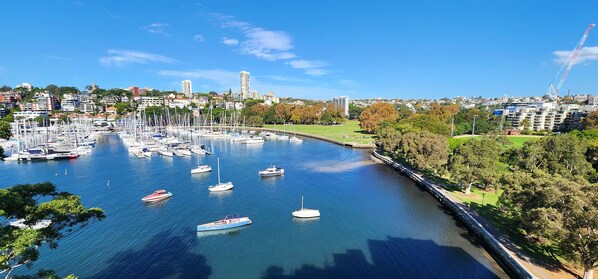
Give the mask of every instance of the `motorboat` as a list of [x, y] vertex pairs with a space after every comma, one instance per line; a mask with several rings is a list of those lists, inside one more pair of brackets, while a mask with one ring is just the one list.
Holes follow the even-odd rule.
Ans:
[[232, 182], [221, 183], [220, 176], [219, 157], [217, 161], [218, 163], [218, 184], [216, 185], [214, 185], [208, 188], [209, 190], [209, 191], [213, 192], [226, 191], [230, 190], [234, 187], [232, 183]]
[[271, 166], [273, 167], [270, 167], [265, 170], [259, 171], [258, 174], [263, 177], [280, 176], [284, 174], [284, 170], [283, 168], [279, 168], [274, 165]]
[[174, 155], [174, 153], [168, 149], [166, 148], [161, 148], [158, 150], [158, 154], [164, 156], [169, 157], [173, 157]]
[[32, 225], [29, 225], [25, 224], [25, 219], [18, 219], [9, 223], [11, 226], [16, 227], [22, 229], [31, 229], [38, 230], [50, 226], [52, 222], [51, 220], [43, 219]]
[[264, 139], [262, 137], [256, 136], [254, 136], [250, 138], [242, 142], [242, 143], [247, 144], [260, 144], [264, 143]]
[[279, 135], [278, 138], [278, 140], [283, 141], [289, 140], [289, 136], [287, 135]]
[[173, 194], [170, 192], [165, 191], [167, 190], [156, 190], [158, 191], [154, 191], [152, 194], [148, 195], [141, 199], [142, 201], [147, 202], [156, 202], [164, 200], [169, 198], [172, 197]]
[[191, 170], [191, 174], [195, 174], [202, 173], [211, 172], [212, 170], [212, 168], [208, 165], [198, 165], [198, 167]]
[[251, 218], [247, 217], [241, 217], [236, 214], [231, 215], [226, 215], [223, 219], [216, 221], [199, 225], [197, 227], [197, 231], [199, 232], [230, 229], [232, 228], [239, 227], [252, 224]]
[[301, 209], [296, 211], [293, 211], [292, 214], [294, 217], [301, 218], [313, 218], [320, 217], [320, 213], [319, 210], [314, 209], [310, 209], [304, 208], [303, 204], [304, 200], [302, 195], [301, 204]]

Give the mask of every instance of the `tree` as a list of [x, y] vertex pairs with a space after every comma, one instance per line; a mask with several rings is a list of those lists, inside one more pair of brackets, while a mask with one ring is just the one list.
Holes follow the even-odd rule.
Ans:
[[122, 115], [126, 113], [127, 112], [131, 112], [132, 110], [132, 109], [129, 103], [122, 102], [118, 102], [120, 103], [115, 104], [115, 108], [118, 110], [116, 111], [118, 115]]
[[551, 175], [544, 172], [529, 173], [518, 171], [509, 176], [505, 176], [505, 183], [508, 187], [499, 199], [499, 203], [506, 208], [508, 212], [514, 219], [519, 227], [523, 229], [528, 236], [543, 245], [547, 246], [553, 242], [557, 243], [564, 257], [582, 265], [585, 270], [584, 278], [592, 278], [594, 269], [598, 268], [598, 214], [598, 192], [595, 184], [589, 184], [583, 180], [571, 180], [558, 175]]
[[585, 129], [598, 129], [598, 111], [593, 111], [589, 113], [588, 114], [582, 121], [582, 127]]
[[[27, 265], [38, 259], [39, 255], [38, 248], [46, 243], [50, 249], [55, 249], [60, 239], [71, 234], [87, 225], [92, 221], [101, 220], [105, 217], [103, 210], [96, 208], [86, 208], [81, 204], [80, 197], [66, 192], [58, 192], [55, 186], [49, 182], [35, 184], [23, 184], [0, 190], [0, 216], [4, 219], [0, 223], [0, 230], [3, 234], [0, 238], [0, 273], [6, 273], [6, 278], [10, 278], [11, 271], [22, 265]], [[42, 229], [22, 228], [11, 226], [9, 221], [13, 219], [24, 219], [25, 225], [30, 226], [34, 225], [42, 220], [51, 220], [51, 225]]]
[[254, 127], [259, 127], [263, 126], [263, 119], [261, 116], [253, 115], [255, 116], [250, 116], [247, 120], [247, 125]]
[[0, 146], [0, 158], [1, 158], [5, 157], [4, 152], [4, 150], [2, 146]]
[[497, 178], [496, 175], [499, 168], [499, 163], [501, 147], [494, 139], [483, 137], [479, 139], [472, 139], [457, 147], [450, 159], [449, 164], [449, 170], [456, 180], [460, 181], [466, 185], [465, 194], [470, 194], [472, 184], [479, 181], [487, 183], [496, 182]]
[[394, 121], [398, 118], [398, 113], [393, 105], [389, 103], [375, 103], [369, 107], [364, 110], [359, 117], [361, 128], [370, 133], [374, 132], [383, 122], [388, 121]]
[[7, 85], [2, 85], [4, 86], [0, 87], [0, 92], [7, 92], [12, 90], [12, 88], [11, 87]]
[[0, 119], [0, 139], [5, 139], [9, 140], [12, 135], [12, 132], [10, 123], [6, 121], [5, 122], [3, 118], [1, 121]]
[[405, 119], [399, 121], [399, 124], [409, 124], [415, 128], [422, 130], [426, 130], [432, 133], [446, 136], [450, 135], [450, 127], [447, 123], [436, 116], [432, 115], [425, 114], [421, 114], [417, 113], [412, 115]]
[[420, 138], [416, 143], [414, 152], [412, 152], [412, 164], [421, 169], [428, 170], [433, 170], [434, 172], [448, 162], [449, 152], [448, 143], [447, 139], [443, 136], [424, 131], [416, 135]]
[[564, 177], [571, 178], [576, 176], [581, 177], [585, 177], [592, 169], [591, 164], [586, 160], [587, 143], [583, 140], [572, 134], [561, 135], [546, 137], [533, 141], [529, 141], [524, 144], [521, 150], [521, 155], [517, 164], [520, 168], [529, 172], [544, 171], [550, 174], [559, 174]]
[[520, 126], [523, 126], [523, 130], [528, 130], [531, 126], [530, 120], [526, 118], [527, 119], [522, 120], [520, 124]]
[[350, 103], [349, 106], [349, 119], [358, 119], [361, 114], [365, 109], [364, 107], [359, 106], [355, 105], [352, 103]]
[[59, 87], [57, 85], [51, 84], [47, 86], [46, 86], [44, 90], [54, 94], [55, 92], [56, 94]]

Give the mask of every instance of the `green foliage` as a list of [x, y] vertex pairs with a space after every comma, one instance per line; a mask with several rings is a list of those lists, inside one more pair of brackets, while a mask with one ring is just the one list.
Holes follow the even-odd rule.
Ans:
[[[66, 192], [58, 192], [55, 186], [49, 182], [35, 184], [22, 184], [0, 190], [0, 215], [5, 221], [0, 222], [0, 230], [2, 234], [0, 238], [0, 269], [9, 276], [13, 269], [23, 264], [29, 264], [38, 259], [39, 255], [38, 247], [47, 244], [51, 250], [56, 248], [60, 239], [74, 230], [79, 229], [96, 220], [102, 220], [105, 216], [103, 210], [96, 208], [86, 208], [81, 204], [80, 197]], [[42, 220], [51, 220], [51, 226], [36, 230], [29, 228], [19, 228], [11, 226], [7, 222], [13, 219], [24, 219], [26, 225], [33, 225]]]
[[500, 198], [499, 202], [514, 218], [516, 224], [526, 232], [530, 238], [543, 245], [549, 247], [554, 241], [558, 244], [564, 257], [582, 265], [587, 270], [598, 268], [598, 234], [595, 233], [598, 228], [598, 190], [596, 184], [589, 184], [582, 179], [567, 179], [558, 174], [552, 175], [542, 171], [532, 173], [519, 171], [504, 177], [506, 188], [504, 193]]
[[7, 92], [13, 89], [11, 87], [7, 85], [2, 85], [4, 86], [0, 87], [0, 92]]
[[472, 184], [476, 182], [482, 183], [486, 186], [495, 186], [499, 178], [498, 176], [500, 167], [500, 158], [501, 146], [495, 139], [482, 137], [478, 140], [470, 140], [459, 146], [455, 149], [453, 154], [450, 159], [449, 168], [450, 172], [456, 180], [463, 183], [467, 186], [466, 190], [466, 194], [470, 193]]
[[0, 139], [5, 139], [9, 140], [12, 135], [12, 132], [10, 122], [4, 121], [4, 117], [1, 121], [0, 119]]
[[349, 106], [349, 119], [354, 120], [354, 119], [358, 119], [361, 114], [365, 109], [364, 107], [355, 105], [352, 103], [350, 103]]
[[116, 111], [118, 115], [122, 115], [128, 112], [132, 112], [132, 108], [129, 103], [122, 102], [116, 103], [114, 107], [118, 110]]
[[410, 125], [415, 128], [421, 130], [425, 130], [430, 132], [434, 134], [444, 135], [446, 136], [450, 135], [450, 126], [442, 120], [437, 116], [426, 114], [413, 114], [407, 118], [400, 121], [399, 122], [400, 125]]
[[256, 127], [260, 127], [263, 126], [263, 117], [259, 116], [250, 116], [251, 117], [247, 118], [246, 123], [248, 126]]
[[462, 137], [460, 138], [448, 138], [448, 143], [450, 152], [453, 153], [456, 148], [461, 145], [472, 139], [471, 137]]

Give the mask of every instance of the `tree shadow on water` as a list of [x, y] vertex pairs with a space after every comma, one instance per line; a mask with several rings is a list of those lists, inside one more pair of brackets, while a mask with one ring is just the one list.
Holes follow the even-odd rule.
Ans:
[[182, 278], [208, 278], [212, 271], [211, 267], [207, 265], [205, 256], [195, 254], [190, 251], [197, 243], [197, 239], [193, 233], [184, 233], [178, 236], [171, 231], [166, 231], [152, 237], [146, 245], [139, 249], [131, 249], [117, 254], [108, 261], [105, 269], [97, 273], [89, 278]]
[[262, 279], [288, 279], [311, 278], [315, 279], [324, 278], [342, 279], [361, 278], [491, 278], [507, 277], [507, 275], [501, 272], [497, 275], [479, 262], [460, 247], [440, 246], [430, 240], [419, 240], [408, 238], [401, 238], [389, 237], [389, 240], [368, 240], [368, 244], [372, 258], [373, 263], [368, 262], [362, 250], [349, 250], [345, 253], [339, 254], [333, 254], [333, 263], [327, 264], [322, 268], [306, 264], [285, 274], [284, 268], [277, 266], [270, 266], [262, 274]]

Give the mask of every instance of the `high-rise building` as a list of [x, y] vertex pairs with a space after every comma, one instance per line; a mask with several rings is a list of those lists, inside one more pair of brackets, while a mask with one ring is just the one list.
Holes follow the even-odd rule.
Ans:
[[349, 115], [349, 97], [347, 96], [339, 96], [341, 97], [337, 97], [333, 98], [333, 102], [337, 108], [338, 108], [342, 109], [344, 114], [347, 116]]
[[192, 84], [191, 80], [183, 80], [182, 83], [182, 93], [187, 97], [192, 97], [192, 92], [193, 94], [192, 88]]
[[250, 73], [246, 71], [241, 71], [240, 74], [240, 90], [241, 98], [242, 100], [246, 99], [250, 97]]

